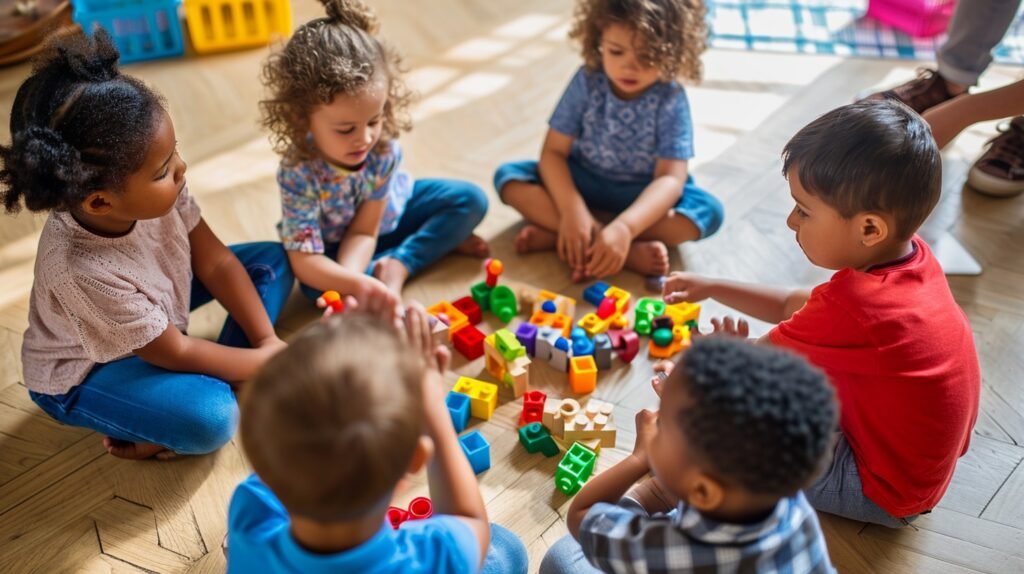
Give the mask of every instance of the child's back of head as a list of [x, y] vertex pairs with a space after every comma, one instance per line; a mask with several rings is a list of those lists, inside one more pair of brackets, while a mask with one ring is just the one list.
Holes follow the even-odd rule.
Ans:
[[346, 314], [308, 328], [268, 364], [246, 390], [241, 407], [240, 434], [248, 457], [255, 471], [292, 514], [324, 523], [354, 519], [385, 508], [395, 487], [408, 468], [423, 429], [422, 381], [424, 368], [414, 353], [405, 352], [395, 330], [379, 319], [359, 314]]

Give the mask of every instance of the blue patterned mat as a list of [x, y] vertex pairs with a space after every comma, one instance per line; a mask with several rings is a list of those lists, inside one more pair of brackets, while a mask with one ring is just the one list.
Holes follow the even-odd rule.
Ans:
[[[869, 19], [862, 18], [867, 8], [867, 0], [707, 0], [711, 33], [710, 44], [717, 48], [800, 53], [827, 54], [934, 61], [936, 51], [944, 39], [944, 35], [928, 39], [915, 38]], [[1002, 42], [993, 52], [996, 63], [1024, 65], [1024, 10], [1018, 14]]]

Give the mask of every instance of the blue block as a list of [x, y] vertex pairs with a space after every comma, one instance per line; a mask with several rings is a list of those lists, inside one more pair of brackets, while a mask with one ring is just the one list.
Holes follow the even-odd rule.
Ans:
[[585, 289], [582, 297], [588, 302], [595, 306], [599, 306], [602, 301], [605, 297], [605, 293], [608, 289], [609, 285], [603, 281], [599, 281]]
[[478, 474], [489, 469], [491, 464], [490, 459], [490, 446], [479, 431], [473, 430], [459, 437], [460, 444], [469, 461], [474, 472]]
[[588, 338], [586, 331], [582, 327], [576, 326], [571, 329], [570, 336], [571, 339], [574, 340], [578, 338]]
[[593, 342], [585, 337], [573, 338], [572, 347], [573, 356], [575, 357], [594, 354], [594, 346]]
[[451, 416], [453, 424], [457, 433], [463, 431], [466, 427], [468, 423], [471, 411], [471, 401], [470, 396], [460, 393], [449, 391], [446, 400], [446, 404]]
[[135, 0], [127, 1], [105, 0], [83, 0], [74, 2], [73, 17], [87, 35], [92, 35], [98, 26], [106, 29], [120, 53], [120, 62], [125, 63], [184, 55], [184, 38], [178, 13], [180, 5], [180, 0]]
[[521, 323], [516, 330], [516, 339], [525, 347], [527, 354], [531, 357], [535, 356], [536, 342], [538, 331], [537, 327], [535, 325], [528, 323]]
[[547, 313], [554, 313], [557, 311], [557, 307], [554, 301], [550, 300], [547, 300], [542, 303], [542, 310]]
[[560, 350], [565, 351], [569, 351], [570, 347], [569, 341], [562, 337], [558, 337], [554, 344], [554, 347]]

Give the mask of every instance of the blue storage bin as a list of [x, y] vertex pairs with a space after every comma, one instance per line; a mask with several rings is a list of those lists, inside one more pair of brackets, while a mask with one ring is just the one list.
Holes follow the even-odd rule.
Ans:
[[179, 15], [180, 0], [76, 0], [72, 17], [90, 36], [98, 25], [107, 30], [120, 51], [122, 63], [127, 63], [168, 57], [181, 56], [184, 52], [184, 45], [181, 22]]

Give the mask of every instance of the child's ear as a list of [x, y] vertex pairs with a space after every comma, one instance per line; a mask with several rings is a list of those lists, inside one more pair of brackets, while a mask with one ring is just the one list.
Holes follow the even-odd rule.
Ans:
[[419, 439], [411, 460], [407, 469], [407, 474], [414, 474], [423, 469], [433, 456], [434, 448], [433, 441], [425, 435], [421, 435]]
[[890, 234], [891, 230], [891, 226], [888, 220], [877, 213], [873, 212], [868, 212], [859, 215], [859, 229], [861, 237], [861, 243], [867, 247], [872, 247], [884, 241]]
[[107, 215], [113, 207], [111, 200], [110, 193], [106, 191], [101, 190], [92, 193], [82, 202], [81, 209], [86, 213], [92, 215]]
[[717, 480], [704, 473], [700, 473], [695, 479], [693, 485], [686, 498], [686, 502], [700, 511], [704, 512], [713, 511], [722, 505], [724, 500], [725, 492], [723, 485]]

